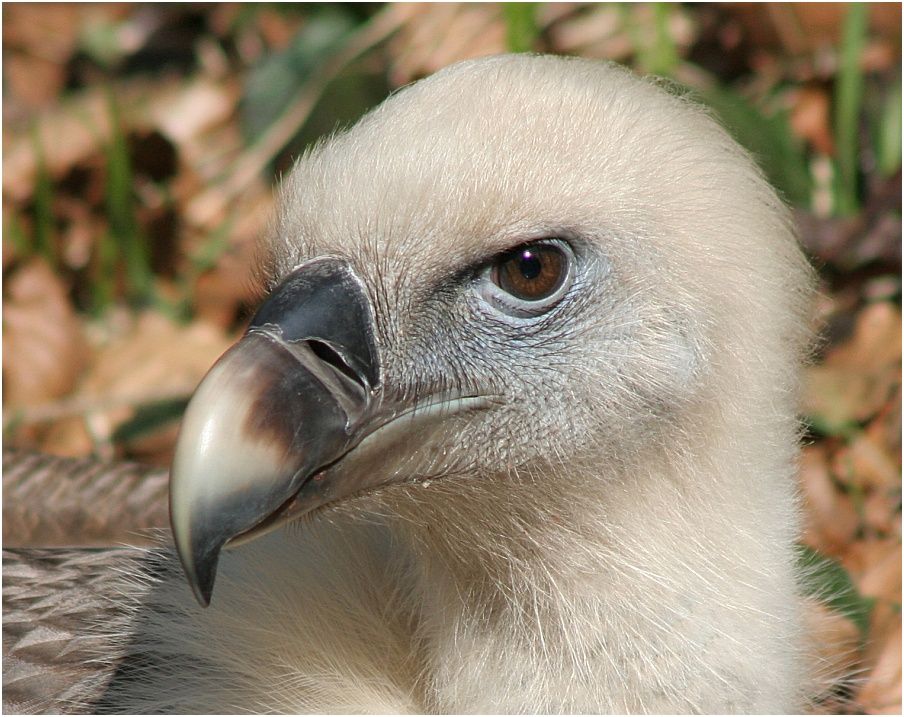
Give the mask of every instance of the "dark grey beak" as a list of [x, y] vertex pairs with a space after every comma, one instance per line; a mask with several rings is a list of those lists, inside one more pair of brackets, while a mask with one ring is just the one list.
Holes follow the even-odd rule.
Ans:
[[414, 481], [442, 474], [449, 469], [450, 416], [490, 407], [499, 398], [461, 389], [389, 391], [383, 384], [381, 363], [376, 342], [373, 310], [362, 283], [346, 261], [323, 257], [304, 264], [287, 277], [259, 309], [244, 337], [218, 360], [196, 390], [183, 419], [171, 473], [170, 510], [175, 543], [189, 581], [200, 603], [209, 605], [221, 548], [251, 539], [319, 507], [393, 483]]
[[373, 311], [360, 281], [346, 262], [328, 258], [314, 260], [296, 269], [259, 308], [244, 337], [213, 365], [189, 403], [182, 425], [171, 473], [171, 519], [177, 550], [197, 599], [206, 606], [210, 600], [220, 551], [226, 543], [244, 534], [259, 533], [291, 504], [294, 513], [307, 512], [357, 488], [353, 485], [341, 487], [315, 474], [344, 455], [366, 435], [365, 427], [376, 412], [381, 387], [380, 364], [375, 343]]

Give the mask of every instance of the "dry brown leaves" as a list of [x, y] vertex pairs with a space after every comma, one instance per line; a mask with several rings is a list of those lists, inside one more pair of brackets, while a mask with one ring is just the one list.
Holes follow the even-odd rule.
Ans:
[[83, 11], [77, 4], [65, 4], [41, 5], [25, 3], [3, 7], [4, 80], [9, 83], [12, 91], [29, 107], [37, 107], [52, 103], [58, 96], [65, 80], [64, 67], [71, 57], [76, 46], [79, 14]]
[[[901, 315], [898, 306], [882, 302], [866, 305], [857, 315], [850, 337], [829, 350], [820, 364], [809, 369], [803, 409], [833, 435], [804, 447], [800, 474], [805, 510], [805, 543], [814, 549], [841, 562], [861, 596], [875, 600], [870, 619], [869, 638], [863, 649], [835, 651], [851, 658], [847, 667], [860, 673], [849, 709], [875, 714], [901, 711]], [[824, 632], [825, 640], [837, 640], [837, 633]], [[830, 630], [838, 630], [838, 617]]]
[[890, 303], [883, 302], [867, 306], [859, 315], [850, 341], [830, 351], [821, 364], [808, 370], [808, 384], [803, 407], [805, 413], [829, 423], [832, 430], [842, 430], [847, 424], [864, 422], [877, 414], [893, 395], [895, 388], [900, 385], [901, 339], [901, 312]]
[[862, 655], [861, 666], [863, 677], [853, 699], [855, 707], [869, 714], [900, 714], [902, 708], [901, 677], [901, 616], [900, 609], [902, 572], [901, 567], [902, 554], [899, 530], [897, 537], [882, 539], [871, 539], [855, 542], [843, 557], [843, 563], [853, 578], [860, 594], [876, 600], [870, 617], [869, 638]]
[[4, 283], [3, 322], [3, 364], [4, 402], [11, 407], [22, 407], [60, 397], [71, 391], [87, 358], [82, 330], [82, 322], [74, 310], [63, 282], [43, 260], [33, 259], [11, 272]]
[[[55, 354], [52, 363], [56, 371], [63, 371], [70, 384], [65, 400], [40, 400], [6, 405], [5, 410], [14, 442], [59, 455], [77, 456], [95, 454], [111, 458], [126, 455], [165, 465], [169, 462], [177, 423], [171, 420], [148, 436], [120, 445], [114, 445], [115, 430], [133, 418], [139, 408], [169, 400], [187, 399], [208, 368], [230, 344], [230, 338], [218, 327], [199, 320], [188, 324], [180, 324], [151, 311], [136, 315], [120, 311], [102, 326], [90, 326], [87, 332], [91, 337], [90, 364], [80, 372], [65, 360], [66, 353]], [[34, 324], [34, 342], [38, 342], [51, 325], [43, 317]], [[18, 374], [4, 374], [5, 385], [21, 393], [17, 386]]]
[[423, 3], [396, 3], [390, 10], [399, 15], [404, 23], [400, 31], [389, 43], [391, 81], [394, 86], [401, 86], [460, 60], [505, 52], [505, 30], [501, 20], [501, 8], [498, 4], [481, 3], [467, 4], [445, 3], [431, 6]]

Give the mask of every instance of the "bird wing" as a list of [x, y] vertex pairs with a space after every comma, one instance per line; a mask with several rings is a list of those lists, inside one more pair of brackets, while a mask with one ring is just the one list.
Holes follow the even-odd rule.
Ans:
[[5, 713], [42, 713], [91, 711], [88, 706], [99, 699], [115, 669], [116, 600], [119, 587], [111, 577], [132, 571], [147, 551], [132, 549], [67, 549], [16, 549], [3, 551], [3, 709]]
[[13, 449], [3, 449], [3, 547], [31, 547], [112, 546], [125, 542], [147, 544], [147, 538], [138, 532], [168, 526], [167, 471], [129, 462], [109, 463], [93, 458], [74, 459], [51, 456]]

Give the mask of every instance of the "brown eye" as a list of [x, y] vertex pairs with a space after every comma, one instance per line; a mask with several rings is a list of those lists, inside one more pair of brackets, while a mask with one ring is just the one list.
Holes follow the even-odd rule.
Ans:
[[492, 281], [504, 291], [518, 299], [530, 302], [540, 301], [553, 295], [562, 285], [568, 273], [567, 259], [560, 248], [551, 244], [534, 244], [520, 247], [505, 255], [494, 265], [491, 274]]

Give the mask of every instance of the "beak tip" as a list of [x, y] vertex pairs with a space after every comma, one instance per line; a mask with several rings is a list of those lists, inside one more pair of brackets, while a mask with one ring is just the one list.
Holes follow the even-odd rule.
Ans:
[[190, 549], [185, 552], [177, 540], [177, 551], [184, 571], [196, 599], [202, 607], [209, 607], [216, 576], [219, 554], [219, 547], [213, 550], [199, 551]]
[[213, 582], [206, 586], [198, 585], [193, 585], [193, 590], [196, 598], [201, 607], [205, 608], [209, 607], [212, 594]]
[[186, 568], [186, 570], [192, 590], [199, 604], [203, 607], [208, 607], [210, 603], [216, 575], [216, 569], [217, 559], [215, 556], [213, 559], [199, 565], [196, 563], [197, 569], [191, 569]]

